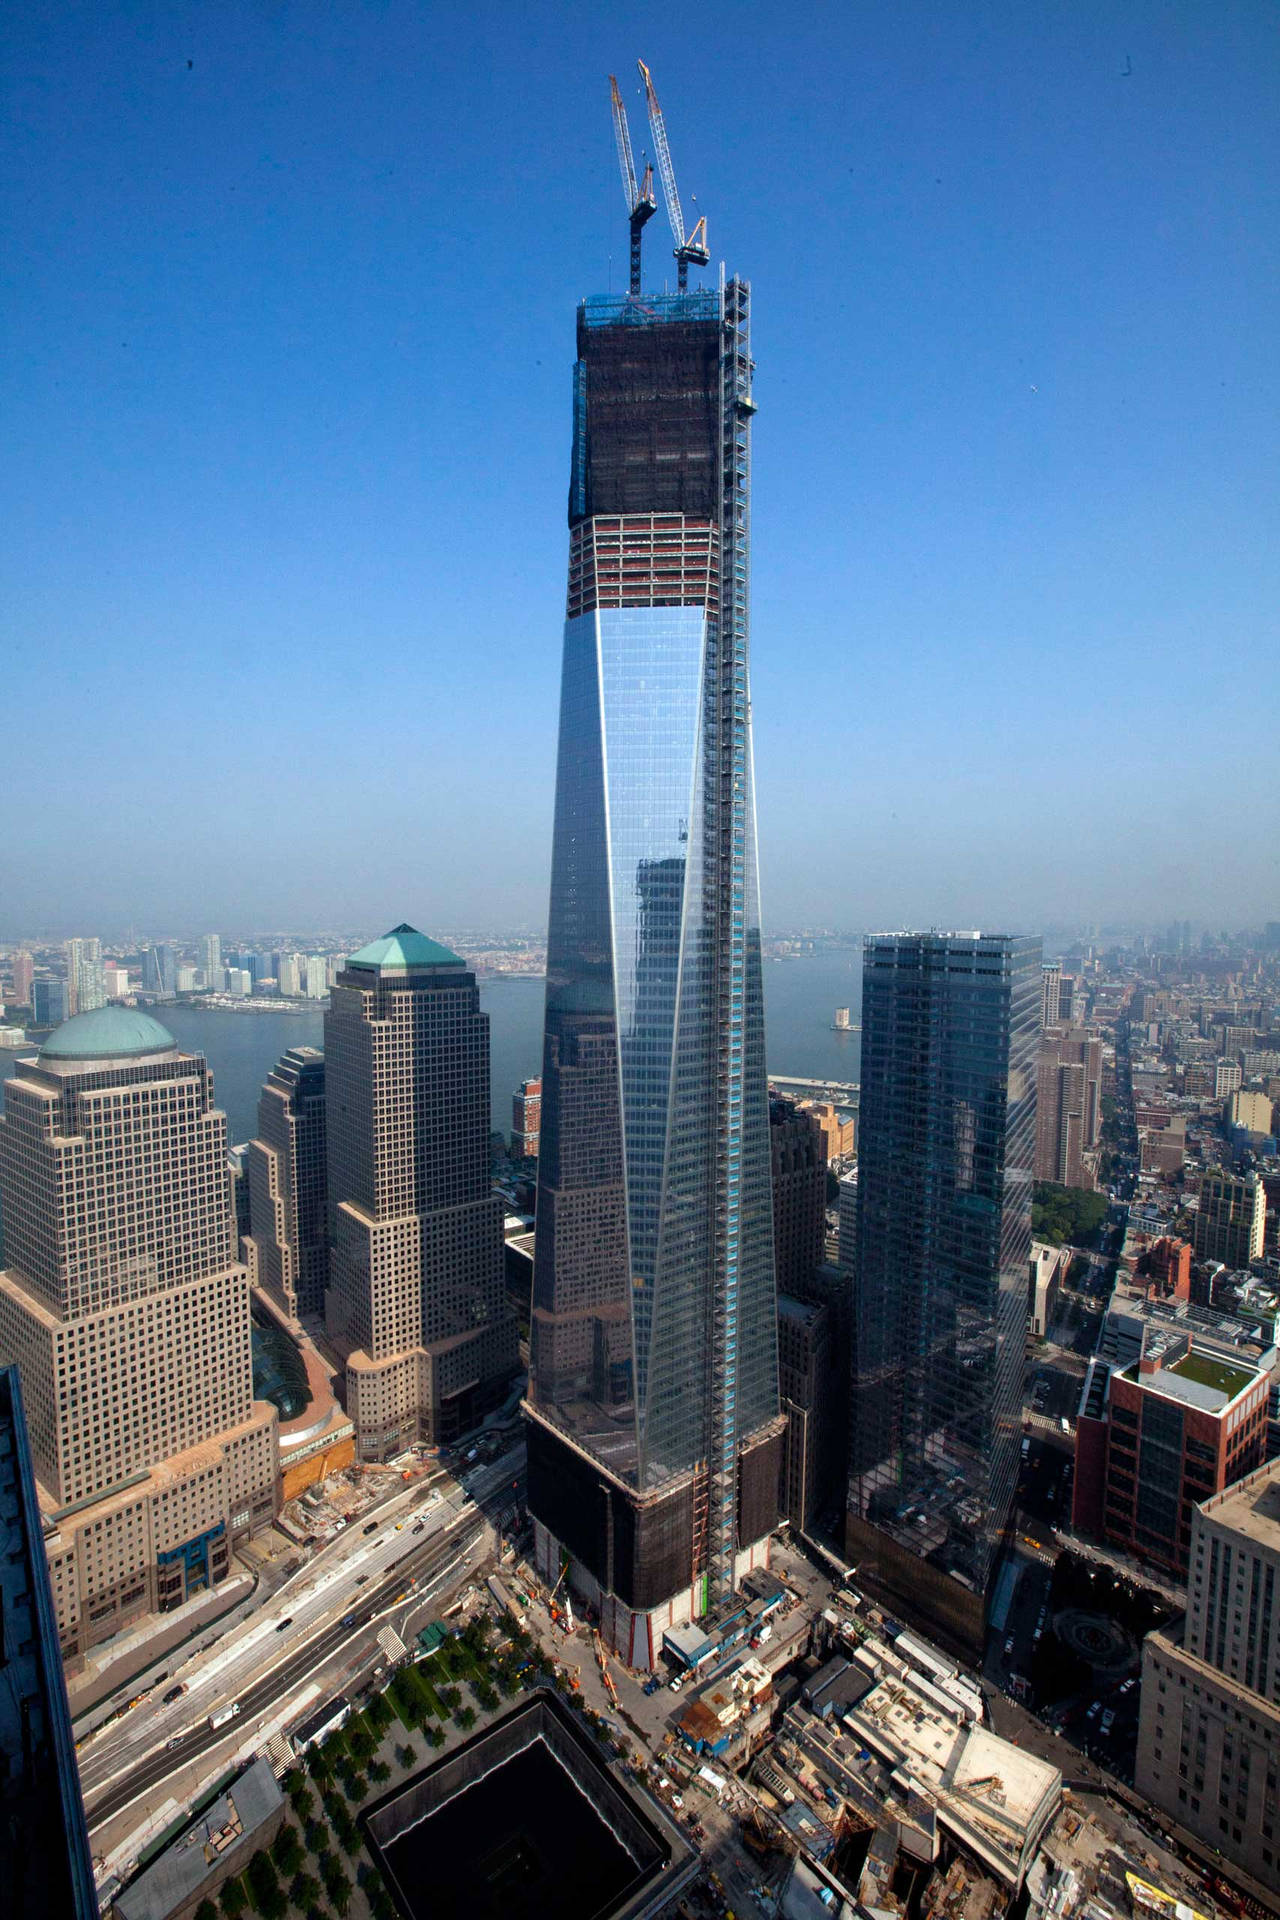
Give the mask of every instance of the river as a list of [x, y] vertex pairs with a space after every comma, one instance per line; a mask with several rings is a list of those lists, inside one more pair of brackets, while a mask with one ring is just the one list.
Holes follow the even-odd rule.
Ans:
[[[832, 1031], [836, 1006], [850, 1005], [855, 1021], [861, 1016], [861, 950], [837, 949], [765, 964], [767, 1063], [771, 1074], [857, 1081], [861, 1048], [858, 1035]], [[228, 1114], [230, 1141], [241, 1142], [256, 1133], [256, 1110], [262, 1083], [273, 1062], [290, 1046], [323, 1046], [323, 1011], [243, 1013], [176, 1005], [154, 1009], [184, 1050], [204, 1053], [214, 1074], [216, 1099]], [[505, 1134], [512, 1128], [511, 1093], [521, 1080], [540, 1072], [544, 986], [540, 977], [496, 976], [481, 979], [481, 1002], [491, 1021], [491, 1125]], [[0, 1053], [0, 1080], [7, 1079], [17, 1063], [13, 1055]]]

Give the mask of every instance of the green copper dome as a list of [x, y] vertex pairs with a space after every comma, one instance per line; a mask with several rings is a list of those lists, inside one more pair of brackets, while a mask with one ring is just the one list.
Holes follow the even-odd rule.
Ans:
[[135, 1057], [173, 1051], [177, 1047], [174, 1038], [163, 1025], [142, 1011], [124, 1006], [109, 1005], [76, 1015], [61, 1025], [44, 1043], [40, 1051], [40, 1058], [75, 1060]]
[[467, 964], [462, 957], [405, 923], [401, 923], [381, 938], [370, 943], [348, 958], [347, 965], [380, 970], [405, 970], [443, 967], [464, 968]]

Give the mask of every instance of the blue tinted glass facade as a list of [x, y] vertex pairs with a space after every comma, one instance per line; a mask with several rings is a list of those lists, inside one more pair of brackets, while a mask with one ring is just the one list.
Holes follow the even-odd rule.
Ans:
[[933, 934], [872, 937], [864, 950], [852, 1463], [849, 1511], [850, 1553], [868, 1558], [886, 1581], [953, 1624], [980, 1633], [986, 1589], [1014, 1494], [1024, 1382], [1041, 954], [1037, 939]]
[[[743, 1456], [777, 1421], [776, 1317], [747, 656], [746, 561], [750, 410], [745, 287], [734, 281], [724, 291], [582, 309], [574, 389], [569, 616], [565, 629], [552, 875], [529, 1401], [538, 1416], [642, 1499], [672, 1488], [689, 1496], [664, 1522], [662, 1553], [685, 1585], [702, 1574], [723, 1585], [736, 1547], [773, 1526], [773, 1501], [744, 1496]], [[530, 1506], [539, 1514], [539, 1491], [531, 1469]]]

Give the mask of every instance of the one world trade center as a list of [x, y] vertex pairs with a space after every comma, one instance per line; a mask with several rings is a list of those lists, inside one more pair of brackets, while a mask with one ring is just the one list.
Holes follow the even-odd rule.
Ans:
[[541, 1572], [597, 1608], [606, 1640], [633, 1666], [654, 1665], [666, 1632], [704, 1614], [766, 1559], [776, 1516], [781, 1439], [748, 660], [748, 585], [752, 374], [747, 283], [664, 293], [639, 292], [637, 269], [628, 295], [588, 298], [578, 308], [569, 507], [570, 544], [554, 827], [527, 1426], [529, 1493]]

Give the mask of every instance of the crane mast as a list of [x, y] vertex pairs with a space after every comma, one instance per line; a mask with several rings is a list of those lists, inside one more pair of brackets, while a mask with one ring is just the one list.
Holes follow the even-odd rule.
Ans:
[[644, 225], [657, 209], [653, 189], [653, 168], [647, 164], [642, 184], [638, 192], [627, 116], [615, 76], [610, 75], [611, 99], [616, 144], [628, 210], [630, 233], [630, 293], [636, 297], [641, 291], [641, 238]]

